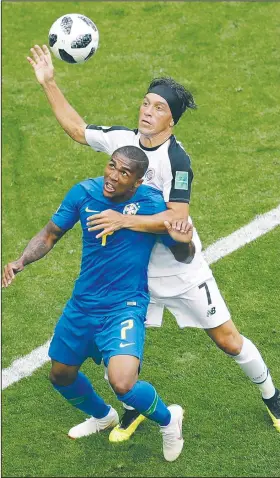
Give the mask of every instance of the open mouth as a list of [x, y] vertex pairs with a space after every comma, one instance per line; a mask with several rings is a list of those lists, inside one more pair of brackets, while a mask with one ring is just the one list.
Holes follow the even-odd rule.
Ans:
[[112, 184], [107, 181], [107, 182], [104, 183], [104, 188], [106, 192], [111, 193], [115, 192], [115, 188], [112, 185]]

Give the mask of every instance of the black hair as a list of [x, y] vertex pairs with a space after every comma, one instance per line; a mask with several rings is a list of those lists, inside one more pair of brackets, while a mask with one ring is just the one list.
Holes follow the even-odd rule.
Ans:
[[135, 146], [124, 146], [117, 149], [113, 152], [112, 157], [116, 155], [117, 154], [123, 155], [124, 156], [130, 160], [135, 162], [135, 170], [137, 174], [137, 178], [142, 178], [146, 172], [148, 168], [149, 164], [149, 161], [147, 156], [145, 152], [139, 148]]
[[181, 115], [188, 109], [196, 109], [197, 107], [194, 100], [193, 96], [190, 91], [186, 90], [184, 86], [180, 84], [170, 77], [161, 77], [153, 79], [149, 86], [148, 90], [156, 86], [162, 85], [171, 88], [175, 94], [176, 94], [180, 101], [181, 107]]

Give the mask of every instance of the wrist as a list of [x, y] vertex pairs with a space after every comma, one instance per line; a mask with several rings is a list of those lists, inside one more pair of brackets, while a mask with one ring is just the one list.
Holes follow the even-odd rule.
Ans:
[[135, 216], [127, 214], [123, 214], [121, 220], [122, 228], [126, 228], [128, 229], [132, 228], [135, 224], [134, 218]]
[[22, 257], [16, 260], [15, 263], [19, 269], [23, 269], [24, 268], [26, 264], [24, 260], [24, 256], [22, 256]]
[[46, 90], [49, 88], [54, 87], [56, 87], [57, 86], [55, 81], [53, 77], [52, 79], [46, 80], [44, 80], [41, 84], [42, 88]]

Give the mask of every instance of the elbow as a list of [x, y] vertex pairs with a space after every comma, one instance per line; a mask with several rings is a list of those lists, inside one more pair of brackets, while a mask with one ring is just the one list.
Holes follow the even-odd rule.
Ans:
[[175, 259], [179, 262], [187, 264], [190, 264], [194, 258], [196, 249], [195, 250], [195, 245], [192, 241], [189, 243], [181, 244], [170, 248], [172, 253], [173, 253]]
[[183, 262], [188, 264], [192, 262], [195, 256], [196, 248], [195, 250], [195, 245], [192, 241], [190, 244], [189, 242], [189, 252], [184, 261]]
[[75, 125], [67, 131], [66, 130], [67, 133], [74, 141], [84, 145], [87, 145], [87, 142], [85, 138], [85, 133], [86, 125], [85, 123], [82, 125]]

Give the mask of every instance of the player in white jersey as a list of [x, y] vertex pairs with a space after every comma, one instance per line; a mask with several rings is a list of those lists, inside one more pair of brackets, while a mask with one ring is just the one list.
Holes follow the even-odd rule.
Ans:
[[[187, 108], [196, 108], [192, 95], [181, 85], [170, 78], [153, 79], [144, 97], [139, 114], [138, 129], [131, 129], [119, 126], [109, 127], [98, 126], [86, 123], [67, 101], [54, 80], [54, 71], [50, 53], [47, 46], [31, 48], [32, 56], [27, 58], [34, 70], [37, 80], [42, 86], [58, 122], [70, 137], [81, 144], [90, 146], [97, 151], [102, 151], [110, 154], [117, 148], [127, 145], [135, 145], [144, 150], [149, 159], [149, 168], [145, 176], [145, 183], [161, 190], [168, 208], [166, 212], [151, 216], [134, 215], [132, 210], [127, 216], [108, 210], [89, 218], [88, 227], [90, 231], [98, 231], [97, 238], [121, 228], [150, 232], [164, 232], [164, 220], [171, 222], [173, 227], [181, 231], [187, 230], [188, 224], [190, 193], [193, 175], [189, 157], [173, 134], [173, 128]], [[267, 367], [255, 345], [248, 339], [240, 334], [233, 322], [210, 269], [202, 256], [200, 240], [194, 227], [193, 241], [196, 246], [196, 254], [191, 264], [183, 264], [175, 260], [169, 249], [159, 242], [154, 248], [149, 267], [149, 287], [151, 298], [147, 320], [147, 326], [161, 326], [164, 305], [173, 313], [180, 328], [189, 326], [203, 328], [217, 346], [236, 361], [244, 372], [259, 389], [276, 430], [280, 432], [280, 392], [275, 387]], [[110, 433], [110, 441], [122, 441], [128, 439], [144, 418], [132, 410], [126, 410], [120, 425]]]

